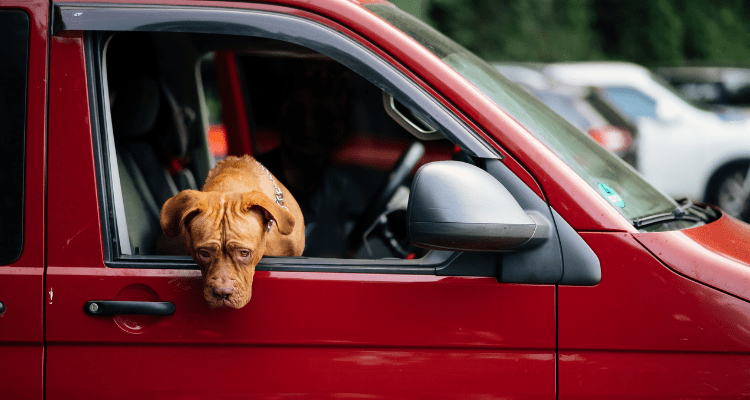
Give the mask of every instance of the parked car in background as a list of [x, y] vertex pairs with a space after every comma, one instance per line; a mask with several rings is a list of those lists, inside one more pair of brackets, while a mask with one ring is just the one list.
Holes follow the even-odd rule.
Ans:
[[606, 149], [621, 158], [633, 167], [637, 169], [637, 126], [624, 115], [614, 107], [595, 90], [587, 87], [564, 85], [550, 79], [538, 70], [543, 64], [503, 64], [495, 63], [494, 67], [507, 78], [519, 84], [527, 91], [563, 117], [574, 126], [586, 133], [599, 144]]
[[602, 96], [636, 121], [639, 133], [638, 158], [638, 169], [651, 182], [675, 198], [688, 198], [717, 205], [731, 215], [740, 217], [747, 197], [744, 182], [750, 162], [750, 121], [727, 121], [712, 112], [697, 107], [686, 100], [660, 78], [645, 68], [634, 64], [621, 62], [585, 62], [581, 63], [560, 63], [545, 65], [541, 71], [550, 78], [565, 84], [596, 87]]
[[678, 89], [683, 96], [697, 103], [704, 104], [723, 118], [729, 120], [750, 118], [750, 69], [733, 67], [686, 66], [684, 67], [664, 67], [658, 68], [654, 71], [665, 79], [672, 85]]

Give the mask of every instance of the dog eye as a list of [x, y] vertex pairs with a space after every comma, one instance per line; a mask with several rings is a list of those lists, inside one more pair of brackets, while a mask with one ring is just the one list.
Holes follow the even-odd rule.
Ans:
[[207, 260], [211, 258], [211, 253], [209, 250], [205, 249], [199, 249], [198, 252], [198, 256], [203, 259]]
[[250, 253], [250, 251], [245, 249], [241, 249], [243, 250], [239, 250], [238, 253], [240, 257], [245, 258], [249, 257]]

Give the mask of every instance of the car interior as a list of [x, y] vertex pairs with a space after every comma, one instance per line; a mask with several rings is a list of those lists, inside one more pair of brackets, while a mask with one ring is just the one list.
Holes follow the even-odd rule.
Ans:
[[[224, 156], [250, 154], [267, 167], [292, 193], [304, 212], [306, 228], [305, 257], [373, 259], [419, 259], [429, 252], [409, 244], [406, 233], [406, 211], [410, 179], [419, 166], [430, 161], [454, 159], [471, 162], [470, 158], [447, 139], [421, 140], [404, 127], [404, 121], [392, 118], [393, 113], [409, 115], [409, 110], [366, 79], [332, 59], [304, 47], [272, 39], [225, 35], [126, 32], [107, 35], [104, 41], [105, 88], [108, 96], [115, 162], [109, 162], [114, 212], [118, 221], [127, 221], [117, 225], [121, 254], [132, 256], [187, 255], [183, 240], [164, 237], [159, 224], [160, 209], [166, 200], [185, 189], [200, 189], [211, 167]], [[223, 151], [212, 151], [207, 132], [216, 127], [223, 135]], [[238, 108], [237, 92], [247, 130], [236, 129], [236, 117], [229, 112]], [[413, 114], [406, 120], [428, 130], [429, 126]], [[239, 137], [249, 130], [249, 137]]]

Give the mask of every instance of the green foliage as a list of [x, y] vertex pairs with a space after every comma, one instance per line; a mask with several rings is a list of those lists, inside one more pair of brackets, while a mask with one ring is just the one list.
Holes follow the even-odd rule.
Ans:
[[593, 58], [598, 55], [595, 51], [594, 36], [590, 28], [593, 16], [590, 4], [591, 0], [450, 0], [431, 0], [429, 16], [436, 27], [467, 47], [485, 58], [519, 61], [556, 61]]
[[625, 2], [618, 0], [597, 0], [595, 6], [599, 17], [594, 27], [602, 36], [604, 45], [603, 52], [608, 58], [628, 60], [643, 64], [649, 64], [656, 60], [671, 64], [680, 63], [684, 60], [683, 53], [681, 49], [684, 35], [684, 27], [673, 0], [657, 0], [648, 2], [638, 1]]
[[401, 9], [408, 12], [417, 17], [421, 19], [425, 19], [426, 13], [426, 7], [428, 6], [429, 0], [391, 0], [391, 2]]
[[745, 0], [409, 0], [396, 0], [401, 7], [418, 2], [412, 12], [476, 53], [489, 60], [520, 61], [562, 61], [614, 59], [631, 61], [647, 65], [680, 64], [692, 62], [720, 64], [747, 64], [750, 60], [750, 2]]
[[687, 28], [687, 33], [684, 43], [684, 51], [688, 58], [714, 61], [731, 64], [746, 63], [750, 60], [750, 22], [748, 18], [750, 14], [750, 5], [745, 1], [725, 1], [717, 3], [705, 0], [696, 0], [685, 5], [685, 24]]

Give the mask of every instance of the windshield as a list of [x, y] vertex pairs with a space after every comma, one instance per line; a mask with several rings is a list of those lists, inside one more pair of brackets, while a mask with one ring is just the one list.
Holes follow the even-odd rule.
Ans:
[[464, 77], [548, 147], [626, 218], [633, 220], [651, 215], [670, 212], [678, 206], [674, 200], [644, 181], [642, 177], [624, 162], [601, 147], [589, 137], [521, 88], [504, 77], [488, 64], [439, 32], [410, 15], [391, 5], [373, 4], [366, 7], [417, 41]]

